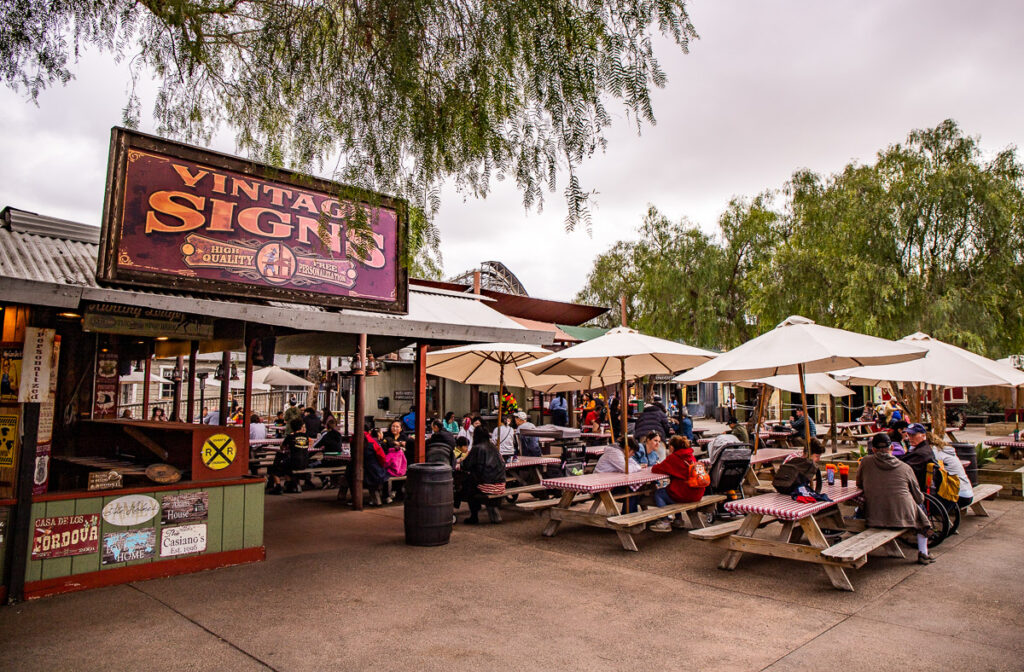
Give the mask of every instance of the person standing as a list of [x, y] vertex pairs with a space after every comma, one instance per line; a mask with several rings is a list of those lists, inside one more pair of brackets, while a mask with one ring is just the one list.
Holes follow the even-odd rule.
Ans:
[[558, 426], [568, 426], [568, 405], [564, 393], [558, 392], [550, 402], [549, 407], [551, 418], [551, 424]]
[[301, 410], [297, 407], [297, 403], [294, 397], [291, 397], [288, 402], [288, 405], [284, 412], [283, 420], [284, 418], [285, 433], [287, 434], [291, 433], [292, 420], [297, 419], [301, 419], [302, 415]]

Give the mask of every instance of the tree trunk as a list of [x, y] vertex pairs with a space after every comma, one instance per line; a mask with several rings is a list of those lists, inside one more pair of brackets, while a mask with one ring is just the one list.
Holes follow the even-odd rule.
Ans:
[[322, 375], [322, 371], [319, 356], [311, 356], [309, 362], [306, 378], [311, 384], [307, 394], [306, 406], [316, 408], [318, 399], [318, 388]]

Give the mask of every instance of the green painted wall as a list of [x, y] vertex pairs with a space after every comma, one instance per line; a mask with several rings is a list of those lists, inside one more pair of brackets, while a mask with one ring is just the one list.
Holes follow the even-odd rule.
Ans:
[[[100, 548], [96, 553], [60, 558], [32, 560], [30, 539], [26, 582], [53, 578], [187, 557], [200, 554], [179, 555], [164, 559], [158, 555], [164, 527], [173, 527], [177, 525], [163, 525], [158, 514], [153, 519], [142, 524], [128, 527], [110, 525], [100, 517]], [[207, 546], [204, 554], [263, 546], [264, 504], [264, 484], [254, 483], [207, 488], [188, 488], [138, 493], [152, 497], [161, 503], [163, 496], [204, 491], [208, 493]], [[101, 561], [103, 535], [110, 532], [156, 527], [156, 558], [103, 565]], [[94, 497], [50, 502], [37, 502], [32, 505], [32, 531], [37, 518], [82, 514], [101, 513], [104, 506], [122, 495], [115, 493], [98, 494]]]

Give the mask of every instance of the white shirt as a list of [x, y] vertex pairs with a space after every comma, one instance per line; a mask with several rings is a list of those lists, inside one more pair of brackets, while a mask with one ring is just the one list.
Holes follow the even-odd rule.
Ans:
[[250, 440], [263, 440], [267, 438], [267, 429], [265, 423], [252, 423], [250, 426]]
[[503, 425], [501, 425], [494, 430], [491, 436], [492, 440], [498, 445], [499, 451], [502, 456], [514, 455], [514, 443], [515, 431], [513, 428]]
[[[625, 461], [622, 449], [616, 446], [606, 446], [604, 451], [595, 466], [594, 473], [625, 473]], [[630, 473], [635, 473], [640, 471], [644, 468], [631, 457], [629, 467]]]

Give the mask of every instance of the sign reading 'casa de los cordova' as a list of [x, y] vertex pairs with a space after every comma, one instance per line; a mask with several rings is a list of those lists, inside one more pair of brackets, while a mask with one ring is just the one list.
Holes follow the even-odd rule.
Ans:
[[97, 278], [101, 282], [288, 301], [398, 313], [408, 312], [408, 279], [404, 261], [409, 230], [406, 201], [119, 128], [113, 128]]

